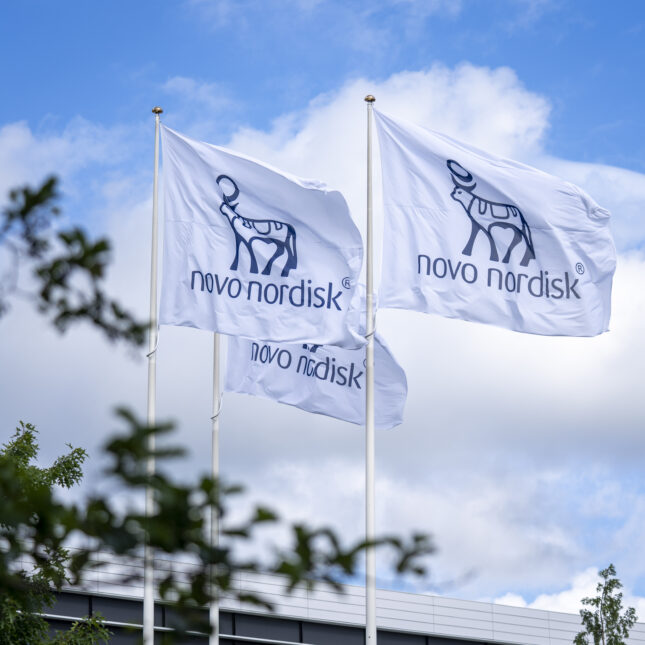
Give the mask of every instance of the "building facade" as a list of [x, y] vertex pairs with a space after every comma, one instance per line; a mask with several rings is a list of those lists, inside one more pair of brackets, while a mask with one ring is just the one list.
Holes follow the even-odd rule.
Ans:
[[[578, 615], [447, 598], [439, 596], [383, 590], [377, 590], [378, 645], [570, 645], [581, 626]], [[310, 591], [300, 589], [289, 595], [280, 576], [242, 575], [235, 580], [238, 588], [260, 594], [275, 607], [272, 613], [229, 599], [222, 599], [220, 618], [221, 645], [243, 645], [253, 643], [260, 645], [364, 645], [365, 589], [349, 585], [343, 594], [321, 589]], [[113, 645], [133, 645], [140, 642], [142, 613], [141, 588], [116, 584], [118, 573], [102, 571], [86, 581], [82, 590], [69, 588], [59, 594], [47, 617], [53, 629], [64, 629], [79, 618], [101, 612], [114, 636]], [[174, 617], [171, 608], [158, 603], [155, 609], [155, 627], [159, 643], [163, 633], [172, 630]], [[645, 624], [634, 625], [629, 641], [630, 645], [645, 644]], [[186, 644], [208, 643], [206, 636], [192, 635], [181, 642]]]

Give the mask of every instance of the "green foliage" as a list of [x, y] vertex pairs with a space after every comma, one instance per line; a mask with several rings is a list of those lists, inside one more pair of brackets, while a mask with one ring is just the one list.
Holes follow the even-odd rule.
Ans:
[[112, 633], [105, 627], [102, 615], [98, 612], [91, 617], [87, 617], [80, 621], [75, 622], [69, 630], [63, 632], [58, 631], [53, 638], [49, 641], [49, 645], [93, 645], [101, 643], [108, 643]]
[[630, 630], [638, 619], [635, 612], [634, 608], [628, 608], [621, 616], [622, 606], [622, 593], [617, 591], [622, 588], [622, 584], [616, 577], [616, 571], [614, 565], [610, 563], [609, 567], [599, 572], [602, 581], [598, 583], [596, 590], [598, 595], [592, 598], [588, 597], [581, 600], [583, 604], [594, 609], [582, 609], [580, 613], [583, 625], [585, 629], [578, 634], [574, 640], [574, 645], [624, 645]]
[[[8, 310], [10, 295], [22, 295], [34, 301], [40, 311], [49, 315], [51, 321], [58, 330], [64, 331], [74, 322], [87, 321], [99, 329], [111, 340], [122, 340], [139, 345], [145, 341], [146, 323], [137, 320], [106, 294], [103, 284], [110, 259], [111, 245], [107, 238], [91, 239], [81, 228], [74, 226], [54, 231], [53, 225], [61, 213], [55, 203], [58, 198], [57, 179], [51, 176], [36, 190], [27, 186], [10, 191], [8, 207], [0, 214], [0, 246], [12, 255], [10, 270], [0, 278], [0, 315]], [[20, 266], [26, 263], [31, 267], [36, 287], [23, 292], [19, 287]]]
[[[344, 579], [356, 573], [368, 542], [360, 541], [347, 547], [331, 529], [295, 524], [289, 528], [290, 546], [265, 559], [240, 557], [236, 545], [251, 540], [259, 529], [280, 523], [279, 515], [261, 505], [252, 509], [244, 519], [229, 523], [228, 508], [242, 488], [201, 476], [195, 484], [182, 484], [164, 472], [173, 470], [160, 468], [151, 477], [147, 472], [147, 461], [152, 456], [160, 465], [183, 456], [184, 450], [174, 445], [150, 451], [148, 438], [166, 435], [173, 429], [170, 424], [149, 427], [123, 408], [117, 412], [127, 430], [110, 438], [105, 449], [110, 461], [108, 472], [117, 486], [126, 488], [135, 497], [149, 486], [155, 493], [155, 511], [149, 518], [137, 510], [120, 509], [107, 494], [93, 497], [80, 504], [71, 505], [55, 500], [52, 484], [71, 485], [80, 479], [80, 466], [87, 455], [81, 450], [72, 448], [49, 468], [40, 469], [32, 463], [38, 454], [33, 425], [23, 424], [0, 454], [0, 497], [8, 501], [0, 507], [0, 588], [5, 590], [6, 621], [31, 620], [30, 624], [15, 624], [22, 633], [29, 627], [31, 642], [40, 642], [34, 635], [43, 623], [33, 616], [53, 601], [52, 589], [59, 588], [67, 580], [77, 584], [89, 566], [100, 567], [108, 564], [117, 556], [139, 557], [146, 539], [156, 552], [196, 563], [191, 572], [168, 572], [159, 584], [160, 597], [173, 604], [180, 619], [178, 633], [189, 629], [207, 631], [209, 627], [195, 610], [222, 594], [271, 609], [271, 605], [260, 595], [239, 591], [233, 586], [234, 576], [242, 572], [271, 573], [287, 576], [289, 589], [324, 584], [340, 591]], [[390, 535], [375, 540], [374, 546], [390, 548], [395, 555], [397, 572], [425, 575], [419, 559], [435, 550], [426, 536], [414, 536], [409, 542]], [[221, 544], [211, 545], [208, 520], [212, 508], [219, 515]], [[69, 553], [63, 547], [71, 534], [84, 535], [92, 546]], [[29, 576], [14, 565], [24, 559], [35, 562], [36, 574]], [[141, 574], [135, 569], [124, 582], [137, 581]], [[103, 561], [96, 561], [99, 553], [108, 555]], [[16, 608], [24, 611], [17, 619]], [[5, 642], [22, 643], [15, 638]]]
[[[0, 507], [0, 589], [4, 590], [0, 597], [0, 645], [44, 644], [50, 642], [47, 623], [41, 616], [55, 601], [54, 590], [59, 590], [68, 577], [66, 569], [69, 563], [69, 553], [63, 546], [63, 535], [59, 534], [60, 521], [68, 512], [65, 507], [55, 501], [54, 487], [70, 488], [82, 480], [82, 464], [88, 456], [83, 449], [68, 446], [69, 452], [61, 456], [49, 468], [36, 465], [39, 449], [36, 436], [37, 431], [32, 424], [21, 422], [13, 436], [0, 450], [0, 499], [4, 500]], [[77, 634], [87, 634], [85, 640], [68, 641], [75, 643], [93, 643], [99, 640], [88, 640], [102, 634], [104, 629], [99, 620], [94, 619], [87, 623], [75, 624]]]
[[[50, 604], [49, 600], [53, 595], [46, 589], [40, 590], [33, 586], [30, 594], [22, 593], [22, 601], [17, 601], [10, 596], [3, 597], [0, 601], [0, 645], [24, 645], [41, 644], [47, 642], [48, 624], [39, 614], [45, 605]], [[25, 587], [30, 584], [28, 579], [25, 575], [24, 580]]]
[[88, 456], [83, 448], [75, 448], [67, 443], [70, 452], [57, 458], [53, 465], [48, 468], [42, 468], [32, 463], [37, 457], [39, 448], [36, 439], [37, 429], [31, 424], [20, 421], [10, 442], [3, 445], [0, 455], [12, 461], [20, 477], [31, 487], [45, 486], [50, 488], [55, 485], [68, 489], [80, 482], [82, 478], [82, 465]]

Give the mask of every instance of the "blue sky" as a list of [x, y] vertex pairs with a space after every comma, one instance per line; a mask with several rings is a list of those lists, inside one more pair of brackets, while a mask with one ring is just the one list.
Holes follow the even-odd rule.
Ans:
[[214, 83], [229, 100], [232, 96], [237, 108], [218, 126], [225, 135], [242, 123], [265, 128], [276, 116], [302, 107], [315, 96], [333, 90], [347, 80], [362, 76], [381, 80], [402, 69], [421, 69], [438, 60], [451, 67], [463, 61], [490, 67], [510, 66], [531, 90], [549, 97], [553, 106], [547, 149], [555, 155], [643, 170], [645, 166], [642, 71], [645, 7], [637, 1], [619, 5], [593, 0], [582, 3], [571, 0], [455, 0], [344, 2], [333, 0], [289, 0], [283, 3], [242, 0], [235, 2], [118, 2], [102, 3], [37, 1], [4, 5], [0, 34], [4, 59], [11, 62], [0, 73], [5, 92], [0, 111], [2, 121], [28, 120], [35, 128], [46, 128], [77, 115], [108, 125], [145, 116], [152, 98], [172, 109], [173, 103], [159, 89], [170, 77], [183, 76]]
[[[577, 599], [593, 590], [593, 572], [613, 560], [645, 617], [645, 569], [640, 548], [645, 527], [645, 504], [642, 370], [645, 348], [640, 317], [645, 303], [645, 216], [645, 136], [642, 62], [645, 58], [645, 4], [560, 0], [374, 0], [367, 2], [324, 0], [189, 0], [161, 2], [13, 2], [1, 7], [0, 196], [13, 186], [57, 172], [63, 180], [65, 215], [117, 241], [111, 285], [128, 305], [147, 315], [153, 105], [163, 105], [165, 123], [183, 132], [231, 147], [303, 176], [316, 176], [343, 190], [360, 228], [364, 209], [364, 94], [374, 92], [381, 109], [573, 180], [613, 213], [612, 227], [620, 255], [615, 283], [612, 331], [597, 339], [543, 339], [403, 312], [383, 312], [380, 327], [409, 376], [410, 390], [406, 422], [398, 430], [378, 436], [379, 530], [418, 528], [435, 533], [439, 547], [432, 589], [467, 598], [495, 599], [547, 608], [575, 610]], [[42, 427], [44, 455], [53, 456], [70, 439], [96, 453], [113, 422], [110, 411], [117, 401], [144, 410], [146, 361], [105, 346], [91, 331], [80, 330], [59, 338], [26, 306], [18, 304], [0, 323], [0, 364], [12, 366], [0, 374], [0, 423], [10, 430], [20, 417]], [[362, 531], [362, 435], [352, 427], [259, 400], [233, 396], [224, 404], [223, 471], [294, 517], [326, 518], [351, 536]], [[208, 468], [210, 335], [170, 328], [162, 330], [159, 366], [160, 414], [178, 419], [181, 437], [194, 453], [184, 472]], [[100, 481], [98, 461], [89, 465], [88, 486]], [[503, 406], [495, 387], [499, 382], [511, 388]], [[464, 584], [442, 588], [441, 580], [463, 580]]]

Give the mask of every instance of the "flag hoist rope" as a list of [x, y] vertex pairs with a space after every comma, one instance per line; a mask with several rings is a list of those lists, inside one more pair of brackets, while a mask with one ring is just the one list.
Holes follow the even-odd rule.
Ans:
[[[374, 96], [369, 95], [364, 98], [367, 105], [367, 214], [366, 237], [366, 337], [367, 341], [366, 354], [366, 453], [365, 457], [366, 475], [366, 540], [373, 543], [375, 536], [375, 482], [374, 463], [375, 459], [374, 404], [374, 326], [373, 303], [373, 250], [372, 183], [372, 148], [371, 131]], [[367, 546], [366, 555], [366, 645], [375, 645], [377, 641], [376, 622], [376, 579], [375, 550], [373, 546]]]
[[[154, 171], [153, 182], [151, 259], [150, 306], [147, 411], [147, 426], [153, 426], [156, 421], [156, 355], [158, 335], [157, 296], [158, 215], [158, 184], [160, 116], [163, 110], [159, 107], [154, 107], [152, 111], [155, 115]], [[154, 565], [152, 549], [147, 542], [144, 548], [144, 587], [143, 610], [143, 645], [154, 645]], [[147, 485], [145, 496], [145, 510], [146, 518], [150, 517], [154, 510], [154, 497], [152, 488]], [[155, 460], [153, 456], [149, 456], [147, 462], [147, 473], [150, 478], [155, 474]], [[148, 450], [150, 454], [155, 450], [155, 437], [151, 434], [148, 438]]]

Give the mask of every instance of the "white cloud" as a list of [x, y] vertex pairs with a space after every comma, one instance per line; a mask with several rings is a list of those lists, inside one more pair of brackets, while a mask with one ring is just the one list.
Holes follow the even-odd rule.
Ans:
[[[325, 49], [334, 52], [346, 52], [352, 56], [367, 56], [371, 64], [388, 62], [408, 44], [427, 41], [428, 22], [436, 17], [454, 19], [462, 12], [463, 0], [373, 0], [369, 2], [347, 2], [336, 0], [187, 0], [186, 5], [190, 13], [198, 19], [199, 27], [211, 30], [219, 37], [224, 34], [230, 41], [242, 44], [260, 42], [266, 37], [268, 25], [280, 41], [280, 47], [298, 46], [294, 34], [313, 33], [325, 43]], [[517, 12], [520, 17], [525, 15], [525, 7], [520, 7]], [[281, 85], [286, 81], [283, 73], [279, 81]]]
[[461, 0], [385, 0], [383, 4], [395, 7], [403, 7], [409, 11], [414, 17], [426, 17], [434, 13], [441, 12], [445, 12], [454, 15], [458, 14], [462, 10], [463, 4]]
[[[453, 69], [437, 64], [425, 71], [401, 72], [378, 84], [363, 78], [350, 82], [337, 92], [319, 96], [302, 112], [279, 118], [268, 133], [242, 129], [232, 138], [231, 145], [238, 149], [260, 152], [294, 171], [309, 173], [314, 172], [336, 185], [350, 186], [350, 195], [356, 193], [361, 161], [364, 157], [365, 105], [362, 99], [368, 92], [376, 95], [376, 108], [397, 116], [446, 133], [500, 154], [524, 158], [537, 150], [548, 126], [549, 105], [543, 98], [525, 89], [511, 69], [502, 67], [494, 70], [463, 64]], [[341, 150], [345, 157], [351, 152], [351, 157], [344, 163], [341, 158]]]
[[[388, 9], [397, 9], [416, 18], [425, 18], [440, 11], [452, 15], [458, 14], [462, 8], [462, 0], [375, 0], [367, 5], [348, 5], [337, 0], [188, 0], [187, 5], [192, 8], [215, 29], [222, 29], [252, 13], [256, 13], [258, 8], [267, 8], [274, 12], [284, 11], [302, 18], [313, 18], [316, 10], [332, 9], [336, 12], [343, 11], [346, 19], [351, 14], [365, 18]], [[523, 0], [522, 4], [527, 4], [531, 7], [548, 3], [550, 0]]]
[[522, 28], [526, 28], [532, 25], [545, 15], [550, 12], [558, 9], [561, 3], [560, 0], [512, 0], [510, 3], [511, 6], [515, 5], [515, 15], [510, 18], [507, 26], [513, 29]]
[[227, 87], [221, 84], [191, 78], [183, 76], [172, 76], [161, 85], [160, 89], [164, 96], [162, 106], [167, 109], [167, 114], [171, 115], [169, 125], [189, 135], [199, 139], [208, 141], [221, 139], [223, 132], [229, 132], [236, 127], [242, 117], [242, 111]]
[[[131, 146], [127, 145], [126, 127], [106, 128], [78, 117], [70, 121], [61, 131], [51, 130], [41, 133], [35, 133], [26, 122], [17, 122], [3, 125], [0, 129], [0, 201], [4, 199], [9, 189], [27, 182], [37, 182], [47, 175], [54, 173], [60, 176], [69, 176], [91, 165], [116, 165], [124, 162], [132, 151]], [[72, 190], [74, 185], [71, 181], [66, 190]]]
[[[640, 312], [645, 308], [645, 258], [637, 249], [645, 230], [638, 206], [642, 201], [645, 177], [624, 170], [549, 158], [542, 152], [549, 125], [549, 101], [525, 88], [512, 70], [479, 68], [465, 64], [452, 69], [437, 65], [425, 71], [400, 73], [378, 83], [361, 78], [316, 99], [298, 113], [281, 116], [266, 132], [240, 127], [231, 138], [230, 146], [300, 175], [318, 177], [344, 192], [361, 227], [365, 200], [365, 93], [375, 93], [378, 108], [503, 154], [532, 162], [584, 185], [596, 200], [614, 211], [614, 229], [622, 250], [615, 282], [612, 332], [596, 339], [541, 338], [405, 312], [381, 311], [378, 326], [408, 373], [410, 389], [406, 422], [397, 430], [377, 435], [378, 530], [398, 532], [416, 528], [435, 533], [440, 551], [431, 562], [441, 591], [471, 597], [533, 598], [556, 594], [571, 580], [571, 594], [581, 591], [577, 576], [592, 563], [615, 561], [628, 583], [645, 573], [637, 547], [645, 522], [645, 493], [633, 477], [644, 447], [640, 366], [645, 358]], [[304, 517], [341, 527], [345, 534], [359, 536], [362, 530], [363, 439], [360, 429], [259, 399], [227, 395], [222, 417], [222, 467], [229, 479], [247, 481], [255, 497], [270, 499], [292, 518]], [[33, 419], [44, 428], [65, 429], [42, 438], [50, 456], [68, 439], [95, 449], [112, 426], [107, 416], [112, 403], [127, 400], [141, 409], [145, 398], [145, 361], [133, 361], [101, 343], [92, 332], [76, 332], [62, 340], [22, 308], [1, 324], [11, 342], [0, 345], [0, 363], [13, 366], [0, 377], [0, 418], [7, 428], [19, 418]], [[193, 457], [178, 470], [185, 475], [209, 468], [211, 333], [163, 328], [158, 353], [159, 417], [169, 415], [181, 421], [178, 439], [190, 447]], [[101, 214], [116, 242], [117, 258], [110, 280], [122, 297], [145, 315], [147, 309], [149, 216], [149, 156], [131, 174], [99, 175]], [[0, 129], [0, 142], [10, 142], [14, 152], [0, 158], [0, 169], [18, 159], [5, 185], [16, 184], [54, 163], [67, 170], [71, 189], [85, 193], [75, 174], [115, 157], [106, 130], [87, 124], [40, 137], [23, 123]], [[179, 77], [169, 81], [166, 88], [218, 109], [219, 87]], [[187, 110], [180, 118], [195, 132], [208, 126]]]
[[222, 88], [215, 83], [203, 82], [199, 82], [191, 78], [180, 76], [176, 76], [169, 79], [163, 84], [162, 89], [166, 92], [180, 95], [188, 102], [197, 103], [196, 108], [215, 111], [231, 105], [231, 101], [229, 97], [225, 95]]
[[[599, 567], [590, 567], [573, 576], [567, 588], [551, 594], [540, 594], [532, 602], [527, 602], [521, 595], [510, 593], [505, 594], [493, 600], [497, 604], [576, 614], [584, 607], [580, 601], [584, 598], [597, 596], [596, 586], [601, 579], [598, 575]], [[623, 608], [635, 607], [637, 616], [641, 618], [645, 616], [645, 598], [634, 595], [623, 589]]]
[[530, 603], [530, 607], [539, 609], [572, 613], [577, 613], [582, 606], [581, 601], [582, 598], [595, 596], [596, 586], [598, 579], [597, 573], [599, 569], [591, 567], [580, 573], [574, 576], [569, 588], [553, 594], [541, 594], [536, 597], [534, 601]]

